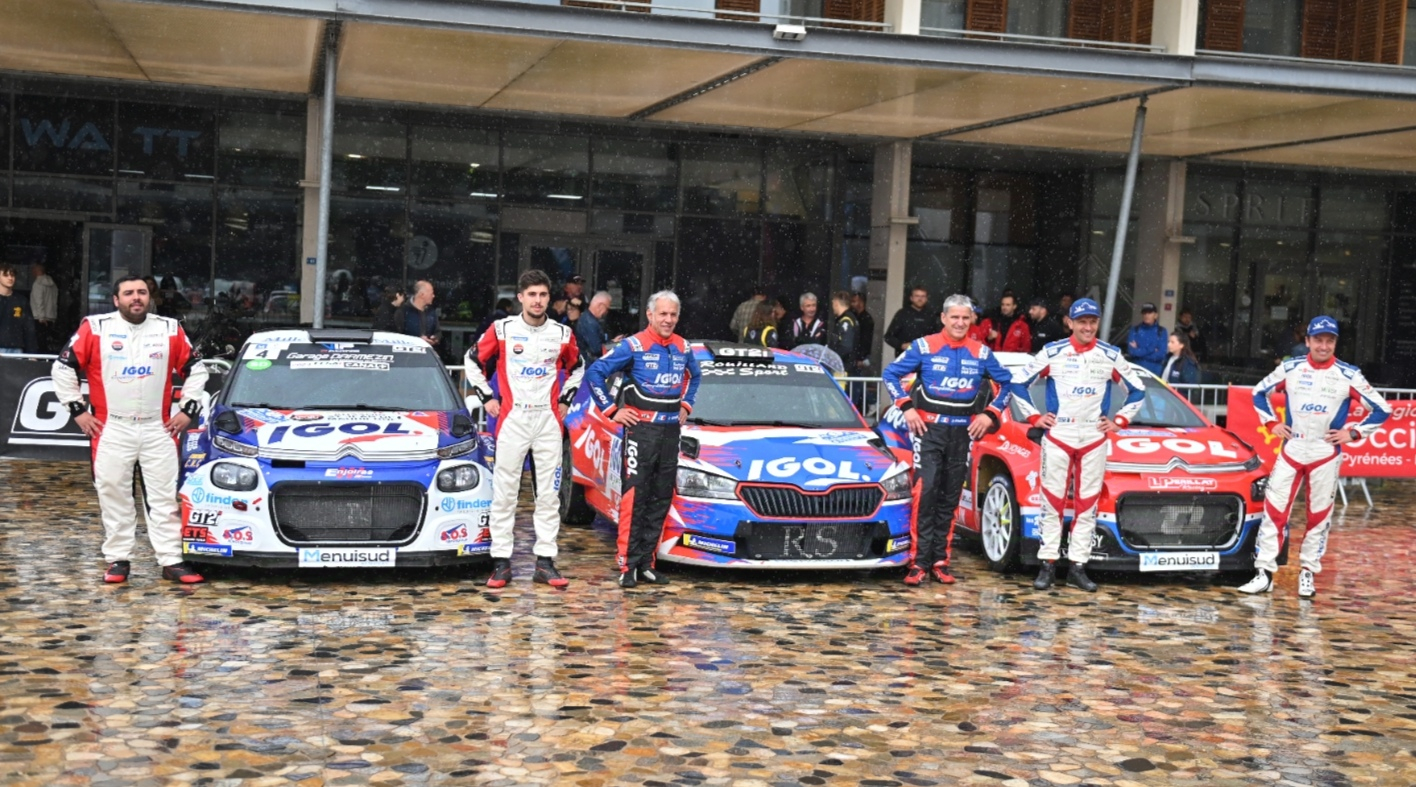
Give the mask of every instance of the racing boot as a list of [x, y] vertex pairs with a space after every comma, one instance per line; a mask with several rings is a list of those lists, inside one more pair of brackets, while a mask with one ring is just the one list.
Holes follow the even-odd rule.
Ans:
[[1266, 593], [1271, 591], [1273, 587], [1272, 575], [1267, 570], [1259, 569], [1254, 578], [1247, 583], [1237, 588], [1240, 593], [1253, 594]]
[[116, 584], [127, 582], [130, 572], [130, 561], [116, 561], [109, 564], [106, 569], [103, 582]]
[[1316, 594], [1315, 581], [1315, 576], [1313, 572], [1305, 568], [1300, 571], [1298, 586], [1298, 594], [1300, 598], [1309, 599], [1313, 598]]
[[927, 578], [927, 574], [923, 568], [918, 565], [911, 564], [903, 581], [908, 586], [920, 586]]
[[204, 582], [204, 578], [187, 564], [183, 562], [163, 567], [161, 572], [164, 579], [178, 582], [184, 584], [195, 584]]
[[1051, 561], [1043, 561], [1038, 575], [1033, 584], [1034, 589], [1039, 591], [1051, 589], [1055, 581], [1055, 562]]
[[939, 583], [948, 585], [956, 583], [956, 577], [950, 571], [948, 565], [945, 561], [940, 561], [933, 564], [930, 571], [930, 577]]
[[533, 576], [533, 582], [550, 585], [555, 588], [563, 588], [569, 585], [569, 580], [562, 576], [555, 567], [553, 558], [541, 556], [537, 558], [535, 570]]
[[493, 560], [493, 572], [486, 583], [488, 588], [502, 588], [506, 586], [512, 578], [511, 560], [499, 558]]
[[628, 589], [637, 587], [638, 583], [638, 568], [627, 568], [620, 573], [619, 580], [619, 584], [621, 588]]
[[666, 585], [670, 584], [670, 579], [664, 575], [658, 572], [655, 568], [647, 566], [639, 567], [637, 579], [639, 583]]
[[1085, 572], [1084, 564], [1072, 563], [1069, 568], [1066, 580], [1066, 585], [1078, 588], [1087, 592], [1096, 592], [1098, 588], [1097, 584], [1088, 577]]

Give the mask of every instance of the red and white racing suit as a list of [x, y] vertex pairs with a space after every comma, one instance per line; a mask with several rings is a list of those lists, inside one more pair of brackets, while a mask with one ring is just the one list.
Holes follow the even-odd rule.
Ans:
[[[535, 554], [542, 557], [556, 557], [562, 470], [562, 424], [556, 405], [570, 403], [585, 371], [571, 328], [549, 319], [535, 327], [517, 315], [495, 321], [465, 356], [466, 380], [483, 403], [496, 399], [501, 403], [496, 426], [496, 448], [490, 521], [492, 558], [511, 558], [513, 546], [513, 523], [523, 464], [529, 451], [535, 476], [534, 526], [536, 535]], [[495, 373], [496, 391], [487, 381]], [[568, 374], [562, 390], [561, 372]]]
[[185, 410], [193, 410], [209, 376], [194, 354], [181, 325], [173, 319], [150, 314], [139, 324], [130, 323], [117, 312], [86, 317], [51, 369], [57, 398], [65, 405], [82, 402], [80, 373], [88, 379], [90, 403], [103, 431], [91, 442], [93, 474], [106, 536], [102, 549], [107, 562], [128, 561], [135, 541], [136, 515], [133, 487], [134, 465], [141, 466], [146, 500], [148, 535], [160, 566], [170, 566], [182, 562], [177, 482], [180, 464], [176, 444], [165, 428], [170, 415], [174, 372], [182, 376], [181, 403]]
[[[1321, 572], [1321, 559], [1325, 552], [1341, 462], [1341, 448], [1324, 441], [1329, 430], [1354, 429], [1365, 438], [1375, 432], [1391, 413], [1390, 405], [1370, 385], [1357, 367], [1333, 359], [1318, 365], [1309, 356], [1288, 358], [1254, 388], [1254, 406], [1269, 430], [1283, 422], [1292, 430], [1292, 438], [1285, 440], [1266, 487], [1263, 520], [1258, 533], [1256, 567], [1272, 573], [1277, 570], [1277, 557], [1287, 539], [1288, 519], [1301, 482], [1307, 480], [1307, 532], [1301, 550], [1301, 566], [1315, 573]], [[1359, 424], [1346, 424], [1353, 400], [1361, 401], [1370, 412]], [[1287, 404], [1281, 420], [1276, 414], [1268, 397], [1277, 392], [1286, 392]]]
[[1144, 383], [1117, 347], [1098, 341], [1084, 347], [1071, 338], [1045, 345], [1016, 380], [1015, 397], [1031, 424], [1041, 417], [1030, 398], [1028, 388], [1039, 377], [1046, 379], [1046, 412], [1056, 415], [1056, 423], [1042, 440], [1041, 480], [1043, 499], [1039, 559], [1046, 561], [1059, 559], [1062, 528], [1061, 520], [1070, 482], [1074, 487], [1074, 518], [1069, 539], [1068, 558], [1073, 564], [1085, 564], [1090, 557], [1098, 503], [1104, 480], [1108, 441], [1100, 426], [1109, 409], [1113, 383], [1121, 383], [1128, 396], [1114, 417], [1117, 424], [1125, 427], [1144, 404]]

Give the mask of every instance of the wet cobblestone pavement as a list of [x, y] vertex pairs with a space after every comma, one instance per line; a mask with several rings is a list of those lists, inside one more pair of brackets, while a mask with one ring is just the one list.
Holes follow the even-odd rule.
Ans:
[[574, 582], [564, 593], [529, 583], [530, 556], [517, 556], [518, 580], [500, 592], [481, 587], [486, 574], [227, 571], [204, 587], [161, 583], [143, 538], [129, 586], [101, 585], [96, 501], [82, 465], [0, 463], [0, 781], [13, 785], [558, 784], [575, 785], [1288, 784], [1416, 784], [1416, 612], [1410, 566], [1416, 486], [1380, 490], [1376, 514], [1357, 504], [1338, 519], [1316, 602], [1296, 599], [1296, 568], [1285, 568], [1273, 597], [1243, 598], [1201, 576], [1103, 577], [1101, 593], [1032, 592], [1025, 577], [990, 575], [971, 548], [961, 548], [959, 586], [906, 589], [895, 574], [749, 574], [669, 568], [674, 585], [624, 592], [612, 583], [612, 536], [604, 526], [563, 530], [561, 567]]

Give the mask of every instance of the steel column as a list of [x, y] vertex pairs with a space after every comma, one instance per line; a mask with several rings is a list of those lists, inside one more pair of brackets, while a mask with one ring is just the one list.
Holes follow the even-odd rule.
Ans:
[[1097, 337], [1104, 341], [1110, 341], [1114, 309], [1135, 186], [1146, 116], [1146, 96], [1140, 98], [1135, 115], [1130, 150], [1128, 156], [1121, 203], [1111, 261], [1100, 330]]
[[324, 327], [326, 291], [326, 278], [328, 263], [328, 244], [332, 170], [332, 147], [334, 116], [336, 74], [338, 54], [338, 38], [334, 34], [327, 37], [325, 51], [324, 90], [321, 108], [320, 174], [318, 198], [318, 211], [313, 324], [313, 328], [320, 329]]

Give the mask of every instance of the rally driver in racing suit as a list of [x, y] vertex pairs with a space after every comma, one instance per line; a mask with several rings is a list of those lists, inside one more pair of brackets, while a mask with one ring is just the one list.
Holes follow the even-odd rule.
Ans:
[[[599, 411], [624, 427], [621, 461], [622, 483], [618, 517], [617, 561], [621, 588], [634, 588], [640, 583], [667, 584], [669, 580], [655, 569], [655, 557], [675, 485], [679, 451], [680, 427], [692, 410], [701, 377], [699, 366], [687, 341], [673, 332], [679, 319], [680, 301], [674, 292], [666, 290], [653, 294], [647, 302], [648, 329], [619, 341], [608, 354], [593, 363], [586, 374], [586, 383]], [[608, 377], [623, 370], [619, 404], [610, 396]]]
[[[493, 497], [489, 515], [492, 544], [493, 572], [486, 586], [501, 589], [512, 579], [513, 522], [525, 457], [530, 452], [534, 474], [535, 507], [533, 517], [536, 540], [533, 550], [537, 558], [533, 581], [561, 589], [569, 584], [553, 564], [558, 548], [563, 419], [585, 371], [571, 328], [547, 318], [551, 281], [541, 270], [528, 270], [519, 277], [517, 298], [522, 305], [522, 314], [496, 320], [465, 355], [465, 377], [490, 417], [497, 418]], [[498, 387], [494, 392], [487, 379], [495, 373]], [[561, 372], [568, 375], [562, 387]]]
[[[52, 379], [59, 402], [67, 406], [77, 426], [91, 439], [93, 476], [105, 532], [102, 548], [107, 565], [104, 580], [113, 584], [127, 581], [136, 528], [136, 507], [133, 495], [134, 465], [141, 467], [147, 515], [148, 536], [165, 579], [188, 584], [203, 582], [203, 577], [183, 562], [178, 493], [179, 459], [175, 440], [200, 412], [200, 399], [209, 373], [197, 359], [179, 322], [149, 313], [151, 295], [142, 277], [124, 277], [113, 285], [115, 313], [87, 316], [53, 365]], [[173, 372], [185, 378], [181, 388], [181, 412], [170, 416]], [[79, 374], [86, 376], [93, 413], [83, 401]]]
[[[1015, 390], [1028, 422], [1047, 431], [1042, 443], [1041, 479], [1043, 500], [1039, 556], [1042, 566], [1033, 588], [1046, 591], [1055, 582], [1055, 562], [1060, 556], [1062, 520], [1069, 484], [1074, 482], [1074, 519], [1069, 539], [1067, 584], [1091, 592], [1098, 588], [1083, 570], [1091, 552], [1097, 507], [1104, 479], [1109, 434], [1124, 428], [1141, 408], [1144, 398], [1144, 383], [1117, 347], [1096, 340], [1099, 324], [1099, 308], [1093, 299], [1078, 299], [1068, 312], [1075, 331], [1071, 338], [1046, 344], [1028, 365]], [[1038, 413], [1027, 388], [1040, 377], [1046, 378], [1046, 413]], [[1114, 417], [1107, 417], [1113, 381], [1122, 384], [1129, 394]]]
[[[1358, 368], [1334, 358], [1339, 324], [1329, 316], [1319, 316], [1310, 321], [1306, 343], [1310, 354], [1287, 359], [1254, 388], [1254, 406], [1270, 432], [1284, 440], [1264, 494], [1264, 515], [1257, 539], [1256, 577], [1238, 589], [1246, 594], [1271, 592], [1277, 558], [1286, 540], [1289, 515], [1301, 483], [1307, 481], [1307, 532], [1302, 545], [1298, 596], [1309, 599], [1315, 595], [1315, 575], [1321, 571], [1321, 559], [1325, 553], [1341, 459], [1341, 445], [1362, 439], [1376, 431], [1392, 412], [1387, 402], [1371, 387]], [[1370, 410], [1361, 422], [1349, 427], [1347, 420], [1352, 400], [1358, 400]], [[1287, 406], [1282, 420], [1275, 413], [1269, 398], [1276, 392], [1286, 392]]]
[[[956, 581], [949, 568], [955, 512], [969, 467], [971, 441], [981, 438], [998, 420], [1011, 395], [1012, 376], [998, 361], [988, 347], [967, 336], [973, 319], [972, 301], [965, 295], [952, 295], [943, 302], [943, 332], [915, 340], [883, 373], [885, 387], [903, 414], [913, 439], [915, 456], [910, 564], [903, 582], [917, 587], [929, 576], [945, 585]], [[1000, 392], [983, 414], [976, 412], [975, 402], [989, 378], [1000, 385]], [[919, 378], [907, 391], [902, 378], [917, 373]]]

